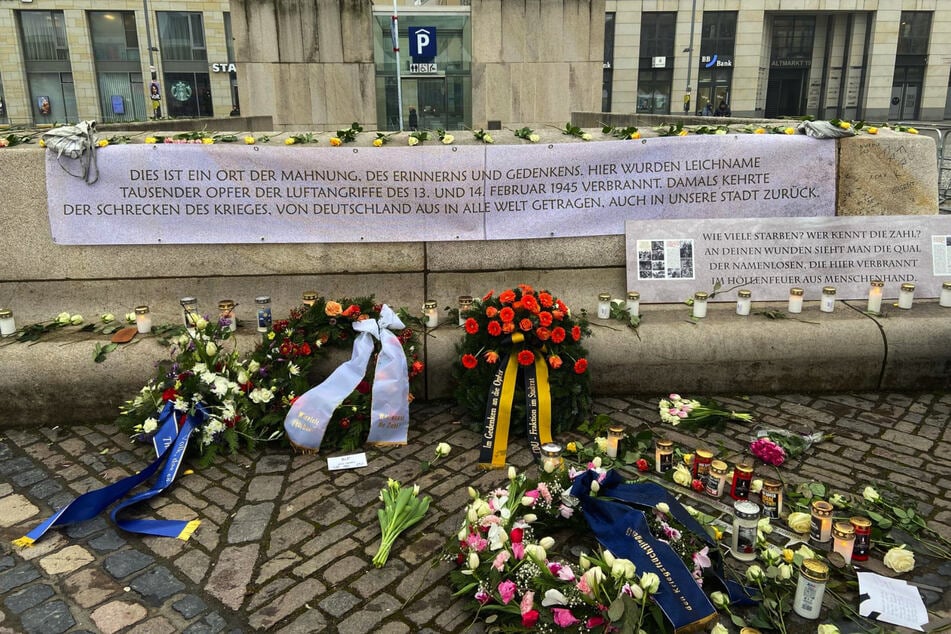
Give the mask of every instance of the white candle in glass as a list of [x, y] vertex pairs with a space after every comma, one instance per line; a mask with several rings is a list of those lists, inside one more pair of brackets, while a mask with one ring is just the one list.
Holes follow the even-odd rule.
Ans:
[[791, 288], [788, 303], [788, 312], [797, 314], [802, 312], [804, 291], [802, 288]]
[[945, 281], [942, 285], [939, 300], [939, 305], [942, 307], [951, 307], [951, 281]]
[[626, 306], [630, 316], [634, 317], [639, 316], [640, 293], [636, 291], [629, 291], [627, 294], [627, 301]]
[[736, 308], [736, 315], [746, 316], [750, 314], [751, 310], [751, 291], [747, 289], [742, 289], [738, 291], [738, 296]]
[[424, 302], [423, 309], [424, 320], [426, 328], [435, 328], [438, 324], [438, 319], [437, 302], [432, 300], [428, 300]]
[[911, 309], [912, 307], [915, 289], [915, 285], [911, 283], [903, 283], [900, 288], [898, 303], [898, 307], [901, 309]]
[[692, 315], [695, 318], [705, 318], [707, 314], [708, 293], [701, 291], [694, 294], [693, 310]]
[[610, 311], [611, 297], [609, 293], [601, 293], [598, 297], [597, 317], [600, 319], [608, 319], [610, 316]]
[[880, 313], [883, 294], [884, 282], [880, 280], [872, 280], [870, 286], [868, 295], [867, 312], [872, 313]]
[[836, 289], [831, 286], [825, 286], [822, 290], [820, 305], [820, 312], [832, 313], [835, 308], [835, 299]]
[[152, 326], [152, 316], [151, 318], [149, 307], [144, 305], [136, 306], [134, 310], [137, 330], [138, 334], [147, 334], [151, 332]]

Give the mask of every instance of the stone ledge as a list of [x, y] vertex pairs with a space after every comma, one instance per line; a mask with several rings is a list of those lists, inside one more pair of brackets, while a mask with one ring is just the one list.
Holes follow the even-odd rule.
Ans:
[[[693, 325], [689, 319], [689, 309], [679, 305], [646, 305], [638, 336], [616, 322], [593, 320], [593, 336], [586, 341], [595, 394], [660, 394], [678, 390], [689, 394], [810, 392], [949, 389], [951, 383], [951, 311], [931, 300], [917, 302], [910, 312], [890, 308], [887, 318], [873, 318], [861, 312], [863, 302], [839, 302], [834, 314], [819, 313], [816, 302], [808, 302], [800, 319], [768, 319], [762, 315], [735, 316], [732, 303], [712, 304], [707, 318]], [[92, 353], [96, 340], [66, 336], [30, 345], [13, 344], [0, 347], [0, 390], [5, 406], [0, 426], [86, 424], [112, 420], [122, 402], [132, 397], [154, 374], [154, 365], [168, 353], [153, 337], [113, 352], [103, 364], [92, 363]], [[450, 374], [457, 357], [454, 348], [462, 333], [456, 325], [446, 323], [426, 335], [427, 385], [423, 399], [451, 395]], [[236, 337], [240, 350], [250, 350], [257, 341], [257, 332], [242, 327]], [[348, 355], [337, 350], [321, 369], [327, 374]], [[755, 312], [783, 305], [754, 305]]]

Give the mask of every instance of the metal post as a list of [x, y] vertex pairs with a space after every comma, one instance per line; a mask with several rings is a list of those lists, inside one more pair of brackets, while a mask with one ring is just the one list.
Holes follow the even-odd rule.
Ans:
[[401, 133], [404, 129], [403, 124], [402, 112], [401, 69], [400, 63], [399, 42], [398, 15], [397, 8], [397, 0], [393, 0], [393, 13], [391, 31], [392, 42], [395, 55], [396, 65], [396, 78], [397, 88], [398, 110], [399, 130]]
[[692, 90], [692, 80], [691, 82], [693, 64], [692, 60], [693, 56], [695, 32], [696, 4], [696, 0], [693, 0], [692, 3], [690, 29], [689, 44], [687, 49], [688, 55], [688, 64], [686, 88], [686, 93], [684, 99], [684, 112], [689, 114], [690, 106], [690, 97]]
[[143, 0], [143, 5], [145, 21], [146, 36], [148, 51], [150, 72], [149, 93], [149, 99], [153, 105], [153, 118], [157, 119], [161, 117], [161, 105], [154, 106], [154, 104], [161, 101], [152, 99], [151, 89], [152, 83], [157, 81], [157, 69], [155, 65], [154, 50], [153, 46], [150, 22], [148, 0]]

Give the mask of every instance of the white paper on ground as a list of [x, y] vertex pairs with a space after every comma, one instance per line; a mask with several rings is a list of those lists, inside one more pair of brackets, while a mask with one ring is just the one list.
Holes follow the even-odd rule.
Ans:
[[328, 466], [328, 470], [337, 470], [358, 468], [367, 466], [367, 460], [365, 452], [360, 452], [362, 453], [340, 456], [328, 457], [327, 462]]
[[918, 589], [903, 580], [888, 578], [878, 574], [869, 572], [858, 572], [859, 590], [862, 600], [859, 606], [859, 614], [888, 623], [920, 631], [924, 631], [922, 626], [928, 623], [928, 613]]

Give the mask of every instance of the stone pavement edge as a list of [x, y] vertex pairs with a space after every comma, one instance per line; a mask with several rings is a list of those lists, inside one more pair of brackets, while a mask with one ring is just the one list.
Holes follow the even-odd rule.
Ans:
[[[106, 516], [51, 531], [31, 548], [17, 549], [10, 544], [77, 495], [135, 472], [149, 464], [149, 447], [134, 444], [109, 423], [64, 427], [20, 426], [0, 431], [0, 634], [122, 633], [127, 634], [200, 634], [270, 631], [286, 634], [312, 632], [377, 634], [483, 632], [486, 627], [472, 621], [469, 597], [452, 598], [447, 576], [453, 564], [438, 559], [441, 548], [460, 526], [469, 485], [483, 491], [505, 480], [505, 471], [481, 471], [477, 466], [479, 435], [449, 400], [413, 404], [409, 445], [367, 449], [368, 467], [329, 473], [325, 456], [297, 455], [279, 447], [225, 457], [207, 469], [188, 469], [165, 494], [148, 502], [144, 517], [202, 520], [190, 541], [133, 535], [117, 530]], [[932, 528], [951, 538], [951, 394], [856, 393], [718, 398], [731, 409], [754, 412], [758, 425], [798, 431], [824, 431], [835, 436], [782, 468], [787, 483], [818, 478], [843, 491], [859, 492], [863, 485], [883, 483], [905, 493]], [[417, 483], [434, 501], [425, 519], [398, 539], [387, 564], [378, 570], [370, 562], [380, 542], [378, 493], [389, 478]], [[923, 559], [909, 580], [920, 584], [934, 623], [951, 618], [951, 564]], [[660, 431], [655, 399], [597, 398], [594, 407], [632, 430], [648, 425]], [[729, 422], [723, 430], [688, 435], [667, 427], [668, 436], [685, 449], [696, 445], [698, 436], [721, 451], [741, 453], [751, 438], [752, 426]], [[523, 469], [533, 462], [523, 437], [510, 443], [509, 463]], [[420, 462], [431, 459], [437, 442], [449, 442], [452, 454], [421, 475]], [[801, 622], [789, 631], [815, 632], [815, 623]]]

